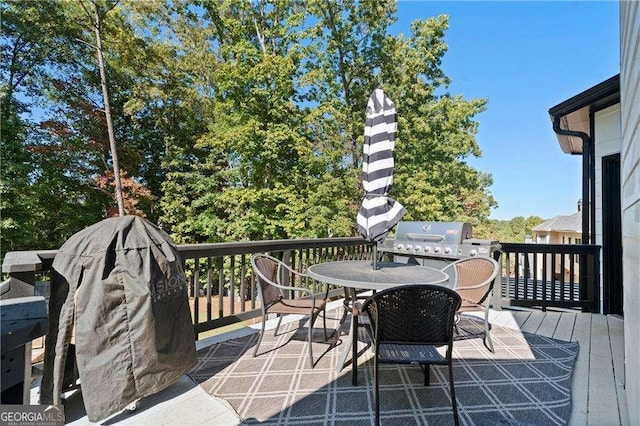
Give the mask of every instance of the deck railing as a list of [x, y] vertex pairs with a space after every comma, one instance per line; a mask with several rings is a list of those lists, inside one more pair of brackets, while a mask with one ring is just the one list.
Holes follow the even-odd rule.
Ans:
[[[311, 264], [339, 260], [370, 259], [372, 252], [371, 245], [360, 238], [335, 238], [296, 240], [279, 240], [250, 242], [185, 245], [178, 247], [185, 264], [185, 272], [189, 280], [194, 327], [197, 334], [257, 318], [262, 314], [257, 304], [256, 281], [251, 269], [250, 258], [253, 253], [266, 252], [282, 259], [295, 270], [303, 272]], [[295, 281], [288, 284], [300, 287], [317, 289], [325, 284], [309, 279], [302, 281], [293, 276], [286, 278]], [[329, 297], [337, 297], [343, 294], [343, 288], [330, 288]]]
[[[261, 313], [256, 294], [256, 281], [251, 269], [250, 258], [253, 253], [266, 252], [282, 259], [298, 271], [304, 271], [307, 266], [316, 263], [338, 260], [371, 259], [372, 246], [359, 237], [294, 240], [278, 240], [220, 243], [184, 245], [178, 245], [188, 282], [193, 324], [197, 335], [260, 317]], [[51, 279], [51, 270], [56, 250], [40, 251], [8, 252], [3, 262], [3, 271], [11, 276], [7, 282], [18, 295], [34, 294], [34, 286], [36, 292], [48, 296]], [[297, 281], [289, 284], [302, 287], [315, 288], [326, 285], [309, 279], [303, 282]], [[340, 297], [344, 289], [332, 287], [329, 293], [330, 297]]]
[[[178, 246], [188, 280], [193, 322], [197, 334], [218, 332], [229, 326], [260, 317], [260, 311], [255, 289], [255, 278], [251, 270], [250, 257], [254, 252], [267, 252], [288, 262], [295, 270], [302, 271], [311, 264], [335, 260], [371, 259], [372, 247], [359, 237], [298, 240], [283, 240], [183, 245]], [[579, 308], [585, 311], [599, 312], [600, 246], [580, 245], [559, 245], [503, 243], [500, 258], [502, 269], [501, 290], [494, 293], [494, 308], [511, 306]], [[7, 252], [3, 264], [3, 272], [8, 273], [13, 289], [22, 286], [33, 294], [33, 287], [46, 291], [51, 279], [51, 267], [56, 251]], [[312, 287], [324, 284], [307, 280], [303, 282], [295, 281], [292, 285]], [[330, 295], [336, 297], [343, 295], [342, 288], [330, 288]]]
[[600, 246], [593, 245], [537, 244], [515, 243], [502, 243], [500, 260], [502, 265], [501, 289], [499, 293], [494, 291], [494, 303], [501, 306], [538, 307], [544, 310], [549, 307], [566, 308], [579, 308], [585, 312], [600, 312]]

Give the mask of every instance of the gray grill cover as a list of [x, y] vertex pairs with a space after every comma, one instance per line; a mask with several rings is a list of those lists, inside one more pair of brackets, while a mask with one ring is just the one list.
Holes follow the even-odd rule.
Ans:
[[167, 234], [146, 220], [135, 216], [125, 216], [104, 220], [73, 235], [59, 250], [53, 262], [53, 269], [61, 276], [53, 285], [50, 304], [52, 324], [47, 340], [41, 403], [60, 404], [67, 352], [75, 325], [76, 359], [84, 403], [89, 420], [93, 422], [109, 416], [121, 410], [136, 399], [153, 394], [172, 384], [195, 365], [197, 359], [193, 327], [188, 302], [187, 285], [179, 253]]

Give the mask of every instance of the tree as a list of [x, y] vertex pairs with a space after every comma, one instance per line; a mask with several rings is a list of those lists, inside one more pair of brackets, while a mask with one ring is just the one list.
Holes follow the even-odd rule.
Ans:
[[[1, 240], [2, 254], [9, 250], [55, 248], [74, 232], [99, 218], [101, 212], [99, 199], [89, 194], [65, 171], [73, 154], [68, 145], [63, 148], [55, 145], [65, 133], [64, 129], [46, 120], [39, 124], [32, 109], [49, 85], [48, 72], [58, 65], [63, 66], [67, 63], [66, 44], [62, 41], [76, 35], [66, 25], [66, 20], [57, 2], [49, 1], [32, 2], [10, 1], [2, 3], [1, 62], [2, 79], [1, 92], [1, 160], [0, 185], [2, 193], [1, 210], [2, 219]], [[76, 207], [68, 208], [77, 203]]]
[[317, 168], [323, 171], [313, 183], [317, 190], [310, 193], [308, 209], [310, 213], [327, 212], [319, 218], [322, 231], [341, 236], [355, 236], [355, 218], [364, 194], [361, 183], [362, 148], [366, 106], [371, 92], [382, 82], [384, 70], [391, 65], [385, 51], [388, 28], [394, 22], [395, 2], [335, 2], [309, 1], [308, 12], [316, 19], [304, 33], [307, 42], [306, 57], [302, 64], [305, 71], [301, 81], [305, 101], [315, 106], [308, 111], [304, 123], [313, 146]]
[[[179, 78], [181, 106], [207, 124], [205, 130], [191, 125], [192, 137], [173, 139], [167, 144], [167, 173], [162, 200], [162, 222], [178, 241], [193, 242], [355, 234], [355, 215], [361, 200], [360, 168], [365, 105], [373, 88], [383, 85], [399, 108], [401, 122], [396, 154], [397, 175], [393, 192], [409, 209], [409, 218], [482, 222], [495, 202], [488, 191], [492, 178], [469, 167], [464, 160], [481, 153], [474, 137], [478, 125], [472, 118], [484, 109], [485, 100], [466, 101], [443, 91], [450, 82], [439, 67], [447, 47], [442, 40], [449, 21], [444, 17], [414, 23], [410, 39], [387, 34], [394, 20], [395, 2], [258, 2], [245, 3], [229, 2], [204, 2], [198, 8], [190, 4], [145, 3], [146, 33], [164, 35], [147, 42], [168, 53], [163, 62]], [[165, 95], [172, 93], [166, 80], [154, 90]], [[170, 96], [164, 98], [163, 106], [169, 103]], [[304, 21], [305, 14], [314, 18]]]
[[[323, 2], [311, 3], [310, 9], [319, 19], [310, 32], [315, 48], [309, 67], [308, 81], [320, 79], [318, 87], [309, 91], [319, 106], [312, 119], [323, 118], [328, 140], [336, 141], [321, 153], [338, 160], [330, 165], [337, 170], [347, 165], [344, 181], [351, 190], [346, 196], [353, 202], [350, 214], [354, 217], [362, 191], [359, 183], [365, 104], [374, 88], [382, 86], [396, 105], [399, 121], [395, 155], [396, 165], [392, 195], [404, 204], [408, 211], [406, 219], [423, 220], [452, 220], [479, 223], [487, 217], [495, 202], [488, 190], [492, 182], [491, 177], [468, 166], [465, 161], [469, 156], [480, 156], [481, 152], [474, 137], [478, 124], [472, 118], [485, 109], [486, 100], [467, 101], [443, 91], [451, 83], [439, 66], [447, 48], [443, 38], [449, 22], [446, 16], [413, 22], [409, 39], [388, 35], [389, 27], [394, 21], [395, 1], [383, 2]], [[318, 150], [327, 145], [318, 140]]]
[[[110, 158], [106, 124], [100, 99], [100, 79], [94, 49], [77, 40], [89, 40], [96, 35], [82, 21], [86, 15], [81, 6], [89, 7], [95, 3], [45, 1], [33, 2], [12, 1], [3, 3], [2, 36], [2, 161], [3, 220], [2, 249], [54, 248], [62, 244], [71, 234], [105, 217], [110, 210], [109, 199], [115, 193], [111, 184], [115, 179], [113, 172], [109, 173]], [[116, 125], [116, 137], [124, 141], [132, 140], [135, 133], [129, 117], [122, 113], [132, 75], [124, 67], [125, 46], [133, 49], [135, 36], [117, 9], [102, 26], [113, 48], [110, 63], [124, 68], [114, 70], [109, 83], [114, 95], [112, 105], [119, 112], [116, 119], [123, 125]], [[148, 155], [124, 145], [125, 157], [123, 175], [128, 205], [138, 207], [137, 214], [145, 215], [151, 211], [153, 196], [139, 182]]]
[[26, 236], [32, 235], [34, 229], [30, 226], [34, 222], [26, 219], [31, 217], [29, 176], [32, 172], [31, 159], [29, 152], [23, 149], [30, 125], [19, 117], [19, 112], [24, 106], [16, 100], [12, 99], [5, 91], [1, 98], [2, 107], [0, 117], [2, 128], [0, 143], [0, 207], [1, 211], [0, 232], [2, 239], [0, 256], [7, 251], [22, 247]]
[[[397, 105], [399, 130], [396, 146], [396, 171], [392, 195], [409, 209], [407, 219], [468, 221], [483, 224], [495, 202], [490, 193], [491, 177], [468, 166], [466, 159], [482, 154], [474, 138], [478, 123], [473, 118], [485, 108], [485, 100], [467, 100], [447, 92], [449, 80], [439, 65], [447, 49], [443, 38], [449, 23], [446, 16], [413, 22], [409, 37], [391, 35], [389, 30], [395, 19], [395, 2], [298, 0], [241, 2], [231, 1], [174, 2], [162, 0], [134, 1], [84, 0], [69, 2], [9, 2], [15, 26], [29, 38], [35, 73], [19, 68], [30, 76], [21, 80], [28, 103], [38, 102], [44, 113], [32, 123], [23, 118], [13, 95], [16, 117], [10, 163], [18, 170], [20, 161], [27, 163], [29, 179], [16, 180], [4, 186], [14, 193], [36, 191], [31, 200], [50, 202], [49, 188], [64, 194], [65, 209], [86, 211], [82, 221], [111, 214], [116, 177], [121, 177], [125, 208], [158, 221], [180, 243], [253, 239], [297, 238], [356, 235], [356, 214], [363, 196], [360, 178], [366, 102], [374, 89], [382, 86]], [[94, 41], [99, 41], [108, 78], [101, 78]], [[20, 46], [18, 37], [3, 36], [3, 47]], [[27, 30], [32, 22], [45, 22], [42, 33]], [[113, 124], [107, 122], [103, 109], [107, 101]], [[113, 173], [116, 149], [121, 173]], [[65, 224], [63, 234], [83, 224]], [[31, 124], [38, 127], [35, 133], [24, 129]], [[10, 204], [17, 209], [21, 204], [16, 200]]]
[[398, 65], [389, 68], [389, 73], [385, 80], [391, 88], [390, 95], [395, 98], [399, 118], [396, 154], [396, 176], [394, 180], [397, 197], [408, 209], [407, 219], [421, 220], [464, 221], [476, 224], [488, 217], [491, 208], [496, 204], [488, 189], [492, 182], [491, 177], [472, 168], [465, 163], [469, 156], [481, 156], [481, 151], [475, 139], [478, 123], [472, 119], [485, 108], [486, 101], [479, 99], [466, 101], [459, 95], [452, 95], [446, 91], [450, 82], [439, 66], [447, 48], [443, 40], [448, 24], [448, 16], [441, 16], [423, 21], [414, 21], [411, 26], [411, 36], [407, 39], [397, 37], [390, 41], [391, 62]]
[[526, 218], [519, 216], [508, 220], [496, 220], [494, 219], [483, 222], [473, 228], [474, 237], [477, 238], [497, 240], [503, 242], [509, 242], [524, 243], [526, 235], [532, 235], [531, 229], [545, 221], [541, 217], [533, 216]]
[[112, 159], [113, 175], [114, 184], [119, 216], [123, 216], [125, 212], [120, 170], [119, 166], [117, 149], [110, 106], [108, 88], [102, 43], [102, 34], [103, 22], [107, 13], [115, 7], [118, 2], [109, 2], [104, 9], [96, 0], [92, 1], [93, 11], [86, 8], [82, 2], [80, 4], [83, 8], [95, 33], [95, 47], [100, 77], [100, 83], [104, 106], [104, 111], [108, 134], [110, 151]]
[[[279, 2], [276, 6], [265, 3], [206, 3], [195, 13], [189, 6], [177, 5], [167, 10], [163, 7], [153, 8], [149, 22], [157, 32], [166, 31], [167, 49], [178, 53], [170, 56], [169, 63], [195, 90], [187, 90], [181, 97], [181, 107], [196, 113], [206, 128], [195, 128], [192, 138], [172, 140], [168, 148], [171, 152], [163, 202], [163, 224], [172, 227], [175, 239], [190, 242], [271, 238], [285, 238], [300, 227], [287, 225], [298, 221], [292, 217], [295, 207], [307, 196], [296, 192], [304, 189], [308, 168], [303, 165], [312, 154], [309, 145], [301, 135], [300, 108], [296, 103], [296, 70], [300, 55], [296, 48], [296, 33], [289, 29], [299, 24], [302, 14], [301, 2]], [[166, 92], [164, 83], [159, 90]]]
[[[154, 195], [144, 185], [145, 176], [141, 174], [147, 155], [128, 142], [136, 138], [136, 129], [125, 110], [125, 105], [130, 95], [130, 89], [137, 76], [130, 72], [128, 52], [134, 45], [144, 52], [144, 46], [136, 43], [139, 39], [127, 22], [117, 1], [106, 0], [61, 2], [59, 8], [65, 20], [59, 32], [59, 44], [64, 45], [62, 60], [53, 60], [42, 75], [49, 87], [41, 93], [50, 115], [46, 121], [66, 130], [67, 136], [64, 141], [72, 144], [82, 164], [76, 170], [76, 178], [95, 191], [100, 191], [111, 196], [118, 208], [115, 213], [111, 205], [102, 210], [103, 215], [124, 214], [124, 206], [144, 206], [145, 210], [135, 209], [132, 213], [147, 217]], [[118, 150], [125, 154], [125, 162], [118, 161]], [[110, 78], [107, 82], [107, 64]]]

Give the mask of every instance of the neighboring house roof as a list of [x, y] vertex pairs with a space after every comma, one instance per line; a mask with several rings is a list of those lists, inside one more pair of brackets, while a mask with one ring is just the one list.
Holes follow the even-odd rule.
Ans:
[[560, 215], [546, 221], [532, 228], [532, 231], [537, 232], [541, 232], [560, 231], [580, 233], [582, 230], [582, 213], [579, 211], [571, 215]]

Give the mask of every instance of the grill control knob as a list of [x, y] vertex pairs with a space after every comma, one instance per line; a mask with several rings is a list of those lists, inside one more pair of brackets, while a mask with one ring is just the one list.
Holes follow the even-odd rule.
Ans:
[[430, 247], [428, 246], [427, 245], [424, 249], [425, 252], [429, 252], [430, 251]]
[[451, 252], [451, 249], [449, 247], [445, 247], [444, 249], [444, 253], [448, 253], [447, 254]]
[[421, 251], [422, 247], [420, 246], [416, 246], [415, 249], [416, 253], [417, 252]]
[[437, 253], [441, 250], [440, 249], [439, 247], [434, 247], [434, 252]]
[[473, 256], [477, 255], [477, 251], [474, 249], [473, 249], [469, 251], [469, 256]]
[[396, 244], [394, 248], [398, 250], [402, 250], [403, 249], [403, 245], [401, 244]]
[[410, 251], [412, 248], [412, 246], [411, 245], [407, 245], [406, 248], [406, 250]]

